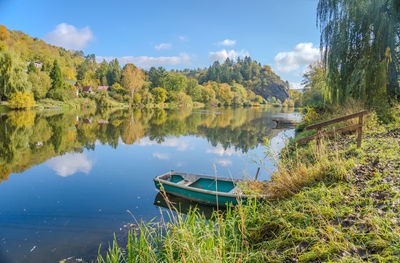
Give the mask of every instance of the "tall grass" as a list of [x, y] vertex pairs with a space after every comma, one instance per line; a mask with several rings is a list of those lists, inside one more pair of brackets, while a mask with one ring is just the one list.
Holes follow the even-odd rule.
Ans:
[[[128, 241], [126, 247], [121, 247], [115, 239], [104, 256], [99, 252], [96, 262], [100, 263], [139, 262], [244, 262], [251, 260], [262, 260], [263, 256], [255, 252], [252, 245], [247, 239], [249, 229], [248, 224], [249, 217], [257, 217], [258, 213], [259, 205], [256, 200], [250, 200], [246, 206], [239, 204], [236, 208], [228, 207], [226, 211], [215, 211], [209, 221], [195, 209], [191, 210], [186, 216], [179, 213], [167, 212], [169, 219], [169, 223], [151, 224], [141, 224], [138, 232], [133, 230], [128, 233]], [[172, 209], [177, 211], [171, 204]]]
[[[400, 227], [398, 226], [397, 205], [392, 206], [391, 202], [398, 199], [398, 193], [393, 190], [399, 187], [389, 187], [383, 180], [384, 173], [375, 172], [362, 183], [350, 177], [354, 163], [369, 160], [370, 150], [387, 151], [389, 146], [393, 147], [390, 155], [380, 155], [381, 160], [386, 158], [389, 163], [398, 160], [398, 141], [394, 140], [392, 145], [377, 144], [377, 138], [367, 137], [360, 150], [355, 148], [355, 140], [342, 148], [334, 141], [324, 140], [318, 152], [314, 143], [301, 147], [291, 144], [281, 152], [279, 160], [275, 159], [277, 168], [265, 188], [272, 200], [262, 202], [252, 199], [246, 204], [228, 208], [226, 212], [215, 211], [209, 221], [194, 208], [186, 216], [179, 213], [167, 212], [169, 218], [168, 222], [141, 224], [138, 232], [133, 230], [129, 232], [127, 246], [121, 246], [114, 241], [105, 255], [98, 254], [97, 263], [142, 262], [360, 262], [364, 261], [381, 262], [400, 262]], [[377, 122], [376, 115], [372, 114], [366, 124], [366, 134], [381, 133], [387, 129]], [[384, 192], [393, 198], [378, 204], [372, 196]], [[400, 120], [394, 124], [387, 126], [390, 130], [398, 130]], [[266, 154], [270, 157], [276, 158], [271, 152], [267, 141], [266, 146]], [[341, 109], [342, 112], [353, 113], [355, 109]], [[167, 201], [172, 211], [178, 211], [171, 203]], [[334, 116], [324, 112], [326, 120]]]

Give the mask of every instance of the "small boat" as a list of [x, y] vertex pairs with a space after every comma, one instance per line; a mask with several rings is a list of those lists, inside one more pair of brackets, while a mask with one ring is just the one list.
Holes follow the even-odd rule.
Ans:
[[204, 204], [225, 206], [229, 204], [237, 205], [239, 201], [245, 201], [250, 198], [254, 198], [256, 196], [245, 195], [240, 188], [240, 184], [243, 180], [224, 178], [202, 175], [192, 174], [172, 171], [158, 176], [153, 179], [156, 187], [160, 191], [164, 190], [166, 193]]
[[292, 120], [284, 119], [273, 119], [273, 122], [274, 120], [277, 124], [278, 125], [293, 125], [297, 124], [297, 122]]

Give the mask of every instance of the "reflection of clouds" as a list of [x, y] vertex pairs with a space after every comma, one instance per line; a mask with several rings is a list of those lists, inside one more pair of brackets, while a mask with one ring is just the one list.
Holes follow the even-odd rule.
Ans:
[[216, 154], [222, 156], [226, 156], [239, 155], [239, 154], [234, 148], [230, 147], [229, 147], [226, 149], [225, 150], [221, 144], [219, 144], [215, 147], [211, 147], [213, 146], [208, 147], [206, 151], [207, 153], [211, 153]]
[[230, 166], [232, 165], [232, 161], [228, 159], [221, 159], [217, 161], [218, 164], [222, 166]]
[[294, 137], [294, 129], [289, 129], [291, 130], [285, 130], [280, 132], [278, 135], [271, 139], [271, 149], [274, 154], [278, 155], [280, 152], [286, 145], [289, 139]]
[[159, 143], [157, 141], [153, 141], [151, 140], [147, 137], [145, 137], [138, 142], [138, 145], [145, 146], [158, 145], [170, 147], [176, 147], [178, 151], [184, 151], [188, 149], [189, 147], [189, 142], [187, 139], [183, 138], [166, 138], [163, 142]]
[[56, 157], [51, 159], [46, 164], [52, 169], [60, 176], [65, 177], [74, 174], [78, 172], [82, 172], [88, 174], [92, 168], [93, 162], [87, 158], [86, 154], [82, 153], [66, 153], [65, 155]]
[[169, 160], [170, 158], [168, 154], [166, 153], [160, 153], [156, 152], [152, 154], [152, 156], [158, 159], [163, 160]]

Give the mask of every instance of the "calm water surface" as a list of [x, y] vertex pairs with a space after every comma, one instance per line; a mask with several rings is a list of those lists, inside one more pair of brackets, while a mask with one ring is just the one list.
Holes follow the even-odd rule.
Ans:
[[[0, 262], [56, 262], [71, 256], [90, 260], [96, 254], [100, 243], [106, 246], [111, 240], [114, 234], [123, 237], [126, 232], [125, 225], [135, 221], [127, 211], [129, 210], [138, 221], [159, 218], [161, 208], [157, 204], [157, 195], [152, 178], [162, 173], [172, 170], [238, 178], [245, 176], [254, 176], [259, 165], [253, 161], [264, 157], [262, 142], [265, 137], [271, 138], [276, 152], [284, 145], [285, 138], [293, 136], [294, 131], [290, 129], [275, 129], [274, 118], [299, 119], [299, 114], [281, 109], [217, 109], [213, 110], [190, 110], [168, 111], [164, 110], [66, 113], [48, 112], [16, 112], [0, 115]], [[272, 161], [264, 160], [265, 167], [260, 174], [260, 180], [268, 180], [273, 168]]]

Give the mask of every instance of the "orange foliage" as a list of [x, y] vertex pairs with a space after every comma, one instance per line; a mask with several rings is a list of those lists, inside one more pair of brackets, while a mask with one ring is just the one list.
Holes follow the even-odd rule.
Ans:
[[7, 40], [9, 37], [9, 32], [5, 26], [4, 25], [0, 25], [0, 40]]

